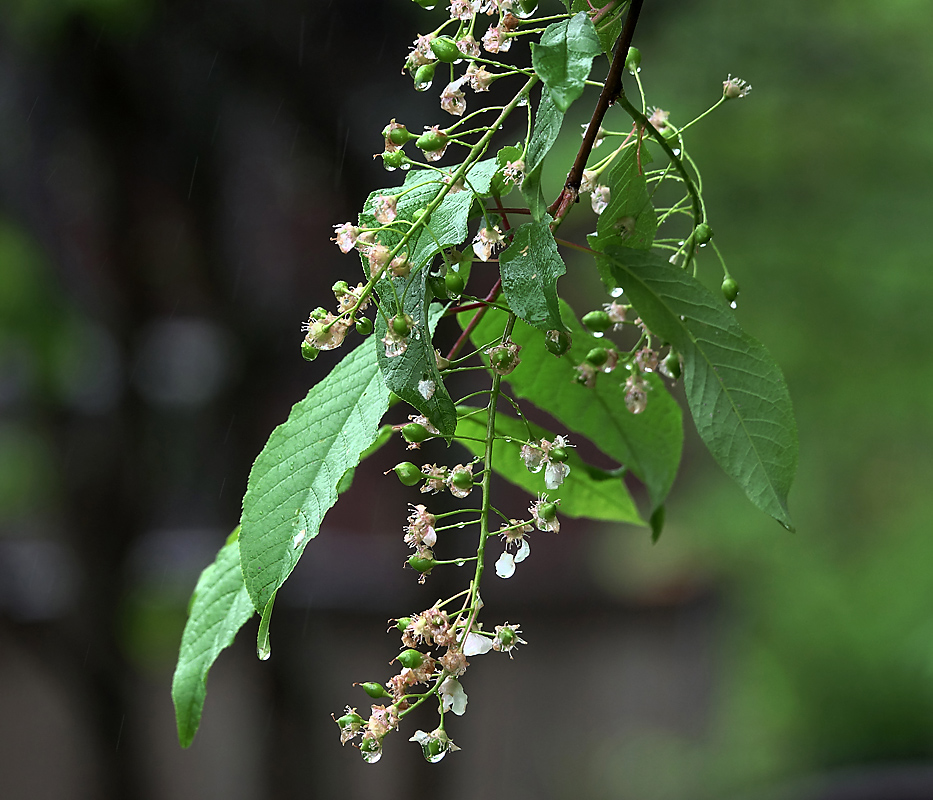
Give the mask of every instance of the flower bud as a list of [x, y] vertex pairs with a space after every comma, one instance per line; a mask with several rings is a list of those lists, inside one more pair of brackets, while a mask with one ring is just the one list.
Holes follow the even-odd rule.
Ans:
[[721, 286], [721, 290], [726, 300], [730, 303], [735, 301], [740, 290], [737, 282], [730, 277], [726, 277], [723, 281]]
[[411, 669], [416, 669], [422, 665], [424, 660], [424, 654], [417, 650], [413, 649], [407, 649], [398, 655], [396, 659], [402, 666]]
[[411, 462], [403, 462], [396, 465], [393, 469], [402, 484], [406, 486], [414, 486], [422, 480], [423, 476], [421, 471], [416, 465]]
[[454, 40], [446, 36], [441, 36], [434, 39], [430, 42], [430, 48], [439, 61], [447, 63], [452, 63], [462, 58], [462, 54]]
[[591, 331], [598, 333], [602, 333], [610, 327], [612, 323], [607, 312], [600, 310], [594, 310], [583, 316], [582, 321], [585, 326]]

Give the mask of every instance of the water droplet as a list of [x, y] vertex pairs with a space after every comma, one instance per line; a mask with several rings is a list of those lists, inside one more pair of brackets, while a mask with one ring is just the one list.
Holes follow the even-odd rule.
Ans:
[[380, 746], [380, 749], [371, 752], [369, 751], [360, 751], [364, 761], [370, 764], [377, 763], [381, 759], [382, 755], [382, 750]]
[[457, 523], [456, 526], [457, 528], [461, 529], [465, 527], [466, 525], [466, 523], [461, 521], [462, 522]]
[[417, 83], [413, 86], [415, 90], [421, 92], [427, 91], [432, 86], [432, 81], [425, 81], [427, 82]]
[[441, 761], [446, 755], [448, 751], [447, 749], [443, 749], [438, 753], [433, 755], [429, 753], [427, 744], [423, 748], [423, 750], [425, 759], [430, 763], [437, 763]]
[[674, 155], [679, 157], [681, 153], [681, 152], [680, 148], [673, 148], [672, 153], [673, 151]]
[[294, 536], [293, 541], [293, 548], [296, 549], [299, 547], [304, 540], [307, 534], [306, 530], [302, 529]]
[[732, 301], [734, 302], [731, 302], [730, 306], [732, 309], [736, 309], [737, 307], [737, 305], [736, 301]]
[[465, 565], [466, 562], [464, 560], [460, 559], [455, 562], [456, 567], [461, 567]]
[[387, 172], [392, 172], [396, 170], [396, 167], [392, 166], [389, 165], [384, 163], [384, 167]]
[[266, 661], [270, 659], [271, 655], [271, 647], [269, 644], [268, 639], [263, 646], [257, 647], [257, 653], [259, 660]]
[[610, 295], [614, 298], [620, 297], [623, 293], [623, 289], [621, 288], [616, 288], [612, 290], [611, 289]]
[[605, 333], [596, 331], [591, 333], [594, 338], [603, 338]]
[[409, 170], [411, 166], [411, 162], [403, 162], [402, 166], [401, 164], [401, 168], [404, 172], [405, 171]]
[[519, 107], [523, 107], [528, 105], [528, 98], [526, 95], [522, 95], [517, 104]]

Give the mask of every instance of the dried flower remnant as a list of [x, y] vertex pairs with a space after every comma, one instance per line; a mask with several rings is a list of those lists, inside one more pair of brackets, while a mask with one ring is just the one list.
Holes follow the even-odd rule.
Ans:
[[510, 625], [507, 621], [504, 625], [496, 626], [492, 645], [493, 649], [499, 652], [506, 652], [512, 658], [512, 652], [519, 644], [528, 644], [518, 635], [521, 631], [519, 625]]
[[487, 52], [494, 53], [506, 52], [510, 49], [512, 40], [504, 26], [499, 26], [491, 25], [482, 38], [482, 43], [484, 48]]
[[349, 222], [334, 226], [335, 232], [335, 236], [330, 240], [336, 242], [342, 253], [348, 253], [356, 246], [357, 240], [361, 232], [361, 230]]
[[448, 84], [440, 95], [441, 100], [440, 104], [442, 109], [451, 115], [462, 116], [466, 110], [466, 101], [464, 93], [460, 88], [466, 77], [454, 81]]
[[497, 227], [490, 228], [484, 227], [478, 231], [474, 239], [473, 250], [478, 259], [484, 262], [488, 261], [491, 257], [493, 252], [501, 246], [503, 239], [501, 233]]
[[738, 99], [746, 97], [752, 90], [752, 86], [743, 79], [736, 77], [729, 74], [727, 78], [723, 83], [723, 97], [726, 99]]
[[634, 414], [639, 414], [645, 411], [648, 400], [647, 392], [652, 388], [639, 374], [633, 374], [626, 379], [625, 386], [625, 404], [627, 409]]
[[591, 203], [593, 211], [598, 215], [602, 214], [608, 206], [610, 199], [610, 187], [603, 185], [596, 185], [593, 189], [591, 196]]
[[393, 222], [397, 216], [397, 197], [386, 195], [378, 195], [373, 200], [373, 213], [377, 221], [383, 225], [387, 225]]
[[[475, 58], [480, 56], [481, 52], [479, 44], [473, 36], [468, 34], [464, 36], [456, 42], [457, 47], [465, 56]], [[474, 66], [472, 62], [470, 66]]]
[[469, 80], [471, 88], [476, 92], [485, 92], [489, 90], [489, 87], [495, 78], [494, 74], [485, 69], [485, 67], [475, 62], [471, 62], [464, 76]]

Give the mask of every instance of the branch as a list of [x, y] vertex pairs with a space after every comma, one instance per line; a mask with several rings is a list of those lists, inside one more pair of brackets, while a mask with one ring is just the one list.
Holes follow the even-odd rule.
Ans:
[[593, 147], [602, 122], [610, 106], [624, 94], [622, 79], [626, 59], [634, 34], [643, 0], [631, 0], [631, 4], [622, 30], [616, 44], [614, 56], [606, 80], [579, 150], [560, 195], [548, 209], [556, 224], [565, 216], [571, 205], [577, 201], [584, 170]]

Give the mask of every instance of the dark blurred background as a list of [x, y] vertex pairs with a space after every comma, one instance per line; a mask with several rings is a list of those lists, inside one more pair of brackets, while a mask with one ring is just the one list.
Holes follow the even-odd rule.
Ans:
[[[277, 602], [270, 662], [255, 660], [253, 621], [211, 672], [203, 726], [190, 751], [177, 748], [169, 688], [188, 595], [236, 520], [249, 468], [268, 434], [334, 361], [327, 353], [312, 365], [299, 358], [300, 324], [338, 278], [356, 280], [357, 264], [328, 241], [333, 225], [353, 218], [369, 190], [399, 181], [371, 160], [393, 116], [413, 130], [442, 121], [434, 91], [416, 96], [399, 72], [410, 40], [435, 19], [405, 0], [357, 3], [293, 0], [5, 0], [0, 20], [0, 796], [7, 798], [249, 798], [414, 796], [668, 800], [730, 798], [933, 799], [933, 498], [930, 231], [933, 156], [931, 8], [925, 0], [761, 3], [648, 0], [636, 37], [649, 99], [682, 125], [713, 102], [730, 71], [755, 85], [748, 99], [729, 104], [691, 132], [690, 150], [704, 170], [706, 197], [718, 243], [742, 286], [738, 316], [784, 366], [798, 414], [802, 462], [791, 501], [799, 532], [790, 535], [752, 507], [714, 466], [689, 427], [685, 460], [657, 546], [643, 529], [567, 522], [557, 538], [539, 534], [515, 577], [484, 589], [489, 618], [519, 621], [530, 643], [511, 661], [495, 654], [478, 659], [464, 680], [471, 706], [448, 730], [464, 750], [431, 767], [404, 738], [435, 723], [429, 712], [389, 739], [382, 764], [367, 767], [351, 747], [340, 748], [329, 714], [368, 700], [351, 682], [386, 679], [398, 640], [384, 634], [386, 619], [427, 607], [457, 576], [420, 588], [401, 566], [407, 495], [380, 473], [401, 458], [397, 442], [364, 466]], [[592, 97], [585, 95], [551, 161], [569, 163]], [[586, 263], [570, 260], [574, 291], [599, 291]], [[581, 238], [594, 222], [582, 205], [566, 235]], [[708, 258], [703, 278], [715, 284], [717, 267]]]

